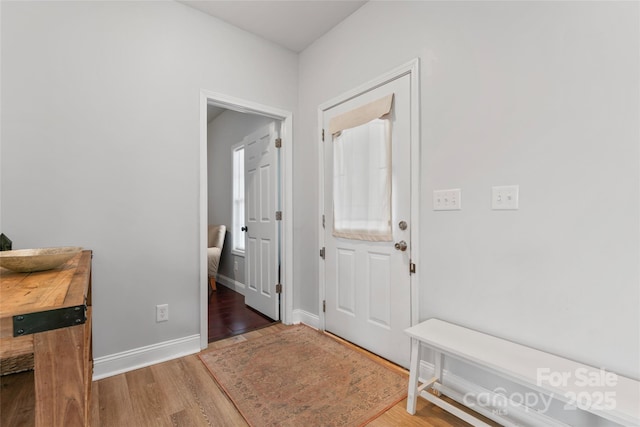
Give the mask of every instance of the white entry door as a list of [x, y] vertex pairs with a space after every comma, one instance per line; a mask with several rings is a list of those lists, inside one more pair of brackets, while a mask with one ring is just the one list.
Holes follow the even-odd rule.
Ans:
[[[409, 367], [410, 341], [403, 331], [411, 325], [410, 255], [411, 251], [411, 151], [411, 75], [405, 75], [324, 111], [323, 118], [325, 134], [324, 148], [325, 282], [325, 329], [404, 367]], [[335, 157], [337, 150], [350, 150], [338, 147], [340, 132], [332, 134], [328, 129], [350, 112], [370, 109], [373, 102], [392, 95], [393, 99], [390, 111], [385, 117], [390, 128], [390, 158], [383, 162], [368, 151], [372, 145], [352, 146], [358, 151], [343, 157]], [[382, 187], [390, 191], [390, 222], [385, 220], [389, 227], [382, 241], [370, 241], [343, 235], [336, 226], [336, 205], [348, 203], [369, 191], [376, 198]], [[351, 178], [357, 182], [357, 189], [341, 190], [345, 185], [336, 176], [360, 161], [356, 158], [365, 156], [371, 164], [390, 164], [390, 184], [380, 184], [381, 177], [371, 179], [370, 165], [355, 167], [364, 176]], [[355, 228], [370, 220], [366, 218], [381, 205], [386, 206], [384, 202], [372, 204], [363, 214], [356, 205], [348, 207]], [[333, 194], [346, 190], [348, 195]], [[364, 137], [373, 140], [377, 137]]]
[[247, 305], [275, 320], [279, 320], [279, 295], [276, 291], [279, 265], [279, 221], [276, 221], [276, 212], [279, 208], [278, 181], [278, 150], [275, 145], [278, 136], [275, 122], [247, 136], [244, 140], [245, 154], [245, 223], [246, 229], [245, 254], [245, 276], [246, 280], [245, 301]]

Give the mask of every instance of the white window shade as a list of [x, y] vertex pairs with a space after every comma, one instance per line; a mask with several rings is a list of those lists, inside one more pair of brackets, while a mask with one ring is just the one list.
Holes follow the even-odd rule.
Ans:
[[334, 159], [334, 179], [333, 183], [334, 213], [333, 236], [342, 238], [371, 241], [392, 241], [391, 214], [391, 121], [387, 118], [392, 106], [393, 94], [332, 119], [329, 128], [332, 134]]
[[332, 118], [329, 124], [329, 131], [332, 136], [341, 131], [363, 125], [373, 120], [380, 118], [389, 114], [391, 110], [393, 101], [393, 94], [389, 95], [355, 109]]

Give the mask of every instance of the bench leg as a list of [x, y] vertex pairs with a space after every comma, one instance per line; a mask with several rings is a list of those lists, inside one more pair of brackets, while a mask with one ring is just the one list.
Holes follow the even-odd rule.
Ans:
[[411, 348], [410, 371], [407, 402], [407, 412], [413, 415], [415, 415], [418, 393], [419, 361], [419, 353], [420, 343], [417, 339], [413, 338], [411, 340]]
[[[441, 352], [434, 350], [434, 376], [439, 384], [442, 384], [443, 372], [443, 355]], [[440, 392], [434, 389], [437, 396], [439, 396], [442, 394]]]

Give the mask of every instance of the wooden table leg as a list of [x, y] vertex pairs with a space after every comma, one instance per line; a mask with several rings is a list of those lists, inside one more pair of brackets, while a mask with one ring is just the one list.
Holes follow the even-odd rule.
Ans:
[[52, 426], [81, 427], [88, 425], [88, 398], [86, 390], [86, 383], [91, 381], [87, 376], [91, 370], [86, 366], [92, 362], [86, 358], [90, 337], [91, 327], [90, 323], [48, 331], [34, 334], [34, 367], [36, 406], [36, 427]]

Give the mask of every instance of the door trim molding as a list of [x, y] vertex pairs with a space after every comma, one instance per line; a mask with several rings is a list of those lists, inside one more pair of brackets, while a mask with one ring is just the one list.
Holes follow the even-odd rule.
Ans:
[[[409, 62], [393, 69], [386, 73], [372, 80], [321, 104], [318, 108], [317, 116], [318, 130], [317, 138], [319, 170], [318, 195], [319, 211], [318, 218], [322, 218], [325, 210], [324, 201], [324, 186], [325, 172], [323, 143], [321, 134], [323, 127], [323, 116], [326, 111], [336, 106], [406, 75], [410, 76], [411, 111], [410, 124], [411, 139], [410, 143], [411, 157], [411, 259], [417, 266], [416, 273], [410, 275], [411, 325], [417, 324], [419, 320], [419, 291], [420, 275], [419, 236], [420, 200], [420, 170], [421, 158], [420, 135], [420, 87], [419, 58], [415, 58]], [[319, 326], [323, 331], [325, 328], [325, 314], [323, 310], [323, 303], [326, 293], [326, 285], [324, 268], [320, 260], [319, 277], [319, 302], [318, 306], [319, 318]], [[320, 219], [318, 226], [319, 242], [319, 248], [325, 247], [325, 230]]]
[[206, 249], [207, 243], [207, 189], [207, 104], [211, 103], [223, 108], [243, 113], [256, 114], [282, 121], [281, 132], [282, 146], [280, 150], [282, 165], [280, 172], [282, 209], [283, 213], [281, 228], [282, 232], [281, 240], [282, 268], [281, 282], [283, 286], [280, 303], [281, 317], [281, 322], [285, 324], [292, 324], [293, 300], [292, 286], [293, 282], [293, 203], [292, 199], [293, 189], [293, 113], [288, 111], [204, 89], [200, 89], [200, 155], [199, 232], [200, 236], [198, 251], [200, 258], [200, 342], [202, 350], [208, 347], [208, 324], [207, 320], [208, 288]]

